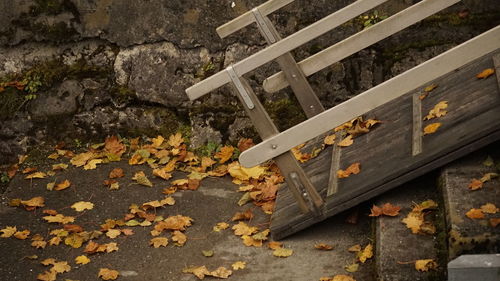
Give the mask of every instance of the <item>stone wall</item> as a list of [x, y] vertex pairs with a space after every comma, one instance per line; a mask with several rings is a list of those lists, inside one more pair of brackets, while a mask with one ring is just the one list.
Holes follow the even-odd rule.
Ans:
[[[192, 135], [192, 146], [200, 146], [209, 142], [233, 142], [242, 137], [256, 137], [253, 128], [235, 99], [225, 87], [195, 102], [188, 101], [183, 89], [266, 46], [253, 25], [224, 40], [217, 38], [215, 28], [262, 2], [255, 0], [189, 0], [0, 0], [0, 83], [4, 86], [0, 90], [0, 162], [12, 161], [17, 155], [25, 152], [28, 146], [55, 140], [71, 141], [98, 138], [108, 134], [145, 135], [167, 134], [179, 130]], [[496, 0], [466, 0], [396, 35], [331, 66], [310, 78], [312, 86], [326, 107], [331, 107], [415, 65], [500, 23], [500, 7]], [[270, 17], [284, 37], [354, 1], [350, 0], [297, 0]], [[289, 89], [272, 95], [264, 93], [260, 86], [263, 79], [277, 70], [276, 65], [270, 63], [247, 76], [282, 130], [304, 119]], [[358, 17], [293, 52], [298, 59], [304, 58], [364, 28], [365, 18]], [[392, 0], [365, 15], [378, 22], [383, 15], [390, 15], [417, 1], [407, 0]]]

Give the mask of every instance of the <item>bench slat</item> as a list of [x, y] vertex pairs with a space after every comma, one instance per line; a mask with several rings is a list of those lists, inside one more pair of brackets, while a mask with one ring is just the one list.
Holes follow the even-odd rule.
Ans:
[[361, 94], [289, 129], [260, 143], [240, 154], [240, 163], [246, 167], [251, 167], [257, 165], [288, 151], [294, 147], [311, 139], [392, 100], [426, 83], [460, 67], [482, 56], [492, 52], [500, 48], [500, 25], [452, 49], [368, 90]]
[[[309, 76], [383, 39], [413, 24], [435, 13], [460, 1], [461, 0], [425, 0], [406, 9], [364, 30], [305, 59], [299, 63], [300, 68], [306, 76]], [[266, 92], [273, 93], [278, 91], [289, 85], [283, 72], [279, 72], [264, 80], [263, 86]]]

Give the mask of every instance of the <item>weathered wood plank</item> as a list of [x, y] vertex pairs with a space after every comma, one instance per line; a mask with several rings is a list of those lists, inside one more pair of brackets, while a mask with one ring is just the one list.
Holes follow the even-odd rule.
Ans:
[[500, 44], [500, 25], [442, 54], [368, 90], [361, 94], [305, 121], [273, 137], [268, 139], [245, 151], [240, 156], [240, 162], [245, 166], [251, 167], [266, 161], [339, 125], [365, 113], [418, 87], [457, 68], [499, 48]]
[[[367, 113], [367, 117], [380, 119], [384, 122], [367, 134], [357, 137], [353, 145], [342, 149], [341, 167], [345, 167], [354, 162], [361, 162], [361, 173], [339, 181], [339, 188], [335, 195], [327, 198], [322, 215], [316, 217], [311, 214], [305, 215], [298, 213], [290, 198], [286, 187], [280, 189], [277, 203], [271, 226], [273, 237], [279, 239], [380, 194], [406, 181], [412, 179], [494, 141], [500, 139], [500, 94], [495, 76], [481, 81], [474, 76], [484, 69], [492, 67], [493, 63], [490, 54], [454, 72], [453, 72], [431, 82], [440, 86], [422, 101], [422, 112], [427, 112], [443, 99], [449, 102], [448, 114], [441, 118], [425, 121], [424, 125], [433, 122], [439, 122], [443, 124], [436, 133], [423, 137], [423, 152], [416, 156], [412, 156], [412, 104], [413, 96], [420, 88], [406, 94]], [[315, 186], [320, 188], [320, 194], [326, 194], [330, 168], [324, 163], [329, 163], [331, 158], [331, 150], [325, 150], [317, 158], [305, 163], [304, 168]]]
[[493, 56], [493, 60], [496, 76], [499, 89], [500, 91], [500, 54], [498, 54]]
[[[298, 64], [306, 76], [309, 76], [373, 44], [403, 29], [424, 19], [429, 16], [450, 6], [461, 0], [424, 0], [364, 30], [332, 46], [305, 59]], [[263, 86], [266, 91], [272, 93], [277, 91], [287, 86], [288, 84], [283, 73], [278, 73], [265, 80]]]
[[413, 131], [412, 138], [413, 136], [412, 149], [412, 155], [415, 156], [421, 153], [422, 151], [422, 109], [421, 110], [422, 105], [419, 92], [413, 94], [413, 106], [412, 110], [413, 116], [413, 121], [412, 125]]
[[[337, 27], [351, 19], [389, 0], [358, 0], [351, 4], [295, 33], [272, 45], [242, 60], [234, 65], [234, 69], [239, 76], [242, 76], [253, 70], [314, 39]], [[198, 83], [185, 90], [190, 100], [194, 100], [224, 85], [230, 81], [225, 72], [221, 71]]]
[[[216, 30], [218, 34], [222, 39], [237, 31], [255, 22], [255, 19], [251, 11], [247, 12], [219, 27]], [[257, 7], [262, 15], [266, 16], [283, 7], [293, 2], [295, 0], [271, 0], [264, 3]]]

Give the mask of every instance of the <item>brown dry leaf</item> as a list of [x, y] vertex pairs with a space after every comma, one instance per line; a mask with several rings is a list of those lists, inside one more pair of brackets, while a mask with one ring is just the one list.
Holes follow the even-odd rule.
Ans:
[[165, 180], [172, 178], [172, 174], [168, 172], [164, 169], [154, 169], [153, 171], [153, 175], [157, 177], [159, 177]]
[[183, 142], [184, 141], [181, 133], [176, 133], [175, 135], [171, 135], [169, 138], [168, 143], [171, 147], [178, 148]]
[[37, 207], [43, 207], [45, 206], [43, 197], [35, 197], [28, 200], [20, 200], [19, 203], [23, 205], [25, 208], [25, 209], [30, 211], [35, 209]]
[[500, 223], [500, 218], [490, 218], [489, 221], [491, 226], [494, 227], [498, 226]]
[[319, 250], [328, 251], [333, 250], [333, 246], [323, 243], [317, 243], [319, 244], [315, 244], [314, 247], [315, 248]]
[[254, 246], [255, 247], [262, 247], [263, 243], [263, 241], [261, 240], [257, 240], [252, 237], [253, 236], [246, 235], [242, 235], [241, 237], [243, 241], [243, 244], [248, 247]]
[[189, 217], [185, 216], [177, 215], [175, 216], [170, 216], [163, 221], [158, 222], [155, 226], [154, 229], [161, 232], [162, 231], [166, 229], [171, 230], [177, 230], [184, 231], [187, 227], [191, 226], [193, 219]]
[[469, 218], [472, 219], [484, 219], [485, 217], [485, 216], [482, 210], [480, 209], [471, 208], [465, 215]]
[[338, 143], [338, 146], [343, 147], [347, 147], [353, 144], [354, 141], [353, 140], [352, 135], [348, 135], [348, 136]]
[[350, 176], [352, 174], [359, 174], [360, 172], [360, 163], [358, 162], [359, 163], [354, 163], [349, 166], [346, 170], [343, 170], [341, 169], [337, 171], [337, 175], [339, 179], [342, 178], [346, 178]]
[[238, 236], [246, 235], [250, 235], [249, 236], [257, 232], [258, 230], [258, 228], [256, 227], [252, 227], [243, 222], [240, 221], [238, 224], [233, 226], [232, 229], [234, 230], [234, 234]]
[[51, 270], [49, 271], [44, 271], [44, 272], [37, 275], [37, 280], [46, 281], [54, 281], [56, 280], [57, 272], [53, 271], [55, 270]]
[[181, 271], [184, 273], [190, 273], [194, 275], [200, 279], [204, 279], [205, 276], [211, 274], [206, 267], [207, 266], [198, 266], [200, 267], [195, 267], [185, 268]]
[[488, 68], [484, 70], [480, 73], [476, 75], [476, 78], [481, 79], [485, 79], [489, 77], [490, 76], [495, 73], [495, 70], [492, 68]]
[[64, 226], [64, 230], [68, 231], [66, 232], [74, 233], [78, 233], [83, 231], [83, 228], [81, 226], [74, 224], [65, 224]]
[[124, 177], [125, 176], [124, 173], [123, 169], [119, 168], [114, 168], [109, 174], [109, 178], [111, 179]]
[[47, 177], [47, 174], [43, 172], [37, 172], [33, 173], [25, 177], [25, 179], [42, 179]]
[[54, 190], [58, 191], [66, 189], [71, 186], [71, 182], [68, 180], [66, 180], [58, 184], [54, 187]]
[[214, 158], [219, 159], [219, 163], [222, 164], [228, 161], [232, 156], [234, 151], [234, 147], [230, 146], [225, 146], [221, 148], [219, 152], [217, 152], [214, 156]]
[[483, 213], [494, 214], [498, 212], [499, 210], [494, 204], [490, 203], [486, 203], [486, 204], [481, 206], [480, 208]]
[[474, 178], [471, 182], [468, 187], [471, 190], [477, 190], [482, 188], [483, 186], [483, 182], [479, 180]]
[[220, 230], [224, 230], [228, 228], [229, 228], [230, 225], [228, 223], [224, 222], [219, 222], [221, 223], [217, 223], [216, 226], [213, 227], [213, 231], [218, 232], [222, 231]]
[[365, 263], [367, 259], [369, 259], [373, 257], [373, 247], [371, 243], [369, 243], [364, 249], [357, 253], [357, 257], [358, 259], [361, 263]]
[[273, 255], [277, 257], [281, 257], [285, 258], [291, 256], [293, 254], [293, 250], [292, 249], [284, 248], [278, 248], [273, 251]]
[[308, 153], [302, 153], [301, 148], [306, 144], [302, 144], [298, 146], [293, 148], [291, 150], [296, 160], [297, 160], [302, 163], [304, 163], [308, 161], [312, 158], [312, 155]]
[[56, 164], [52, 165], [52, 170], [55, 171], [59, 171], [66, 170], [68, 167], [68, 165], [63, 163], [59, 163], [61, 164]]
[[90, 261], [90, 260], [87, 256], [83, 255], [82, 255], [75, 257], [75, 263], [78, 264], [84, 265], [89, 263]]
[[84, 170], [92, 170], [97, 168], [97, 164], [103, 163], [103, 160], [101, 159], [93, 159], [89, 161], [84, 165]]
[[433, 259], [423, 259], [421, 260], [416, 260], [415, 263], [415, 269], [422, 272], [426, 272], [430, 270], [436, 270], [438, 265], [437, 264]]
[[119, 272], [118, 271], [106, 268], [100, 268], [98, 275], [98, 277], [104, 280], [115, 280], [118, 278], [119, 274]]
[[283, 243], [282, 242], [272, 241], [268, 243], [268, 247], [273, 250], [275, 250], [282, 247], [283, 245]]
[[168, 245], [168, 238], [166, 237], [155, 237], [150, 240], [150, 246], [151, 244], [154, 248], [158, 248], [162, 246], [165, 247]]
[[237, 146], [240, 152], [242, 152], [254, 146], [254, 143], [252, 139], [245, 138], [241, 138], [239, 141]]
[[213, 277], [224, 279], [227, 279], [231, 274], [232, 276], [232, 271], [224, 267], [220, 267], [215, 270], [209, 273]]
[[17, 230], [16, 226], [7, 226], [6, 228], [2, 229], [0, 229], [0, 233], [1, 231], [2, 233], [0, 236], [2, 238], [8, 238], [15, 234], [17, 231]]
[[233, 221], [237, 221], [250, 220], [254, 217], [253, 213], [251, 209], [248, 209], [244, 212], [238, 212], [233, 216], [231, 220]]
[[442, 124], [440, 123], [432, 123], [428, 125], [424, 128], [423, 134], [424, 133], [423, 135], [427, 135], [435, 133], [437, 130]]
[[143, 171], [140, 171], [136, 173], [132, 179], [136, 181], [138, 184], [150, 187], [153, 187], [153, 184], [152, 184], [144, 173]]
[[232, 264], [232, 266], [233, 270], [237, 270], [244, 269], [246, 266], [246, 262], [242, 261], [237, 261]]
[[381, 215], [391, 216], [395, 216], [399, 215], [399, 211], [401, 210], [401, 207], [393, 205], [390, 203], [385, 203], [381, 208], [375, 205], [374, 204], [371, 210], [371, 214], [368, 216], [372, 216], [377, 217]]
[[424, 122], [426, 120], [430, 120], [434, 118], [438, 118], [446, 115], [448, 111], [444, 110], [448, 107], [447, 101], [441, 101], [437, 104], [436, 104], [434, 108], [429, 111], [428, 115], [423, 118]]
[[105, 148], [104, 146], [105, 151], [110, 152], [108, 153], [114, 154], [120, 156], [126, 151], [126, 147], [117, 136], [112, 136], [105, 139]]
[[171, 239], [174, 241], [176, 246], [182, 246], [186, 243], [187, 239], [187, 236], [183, 233], [179, 231], [175, 230], [177, 231], [174, 231]]
[[71, 207], [71, 208], [76, 210], [77, 212], [81, 212], [87, 210], [92, 210], [94, 206], [94, 204], [90, 202], [79, 201], [81, 202], [74, 203]]

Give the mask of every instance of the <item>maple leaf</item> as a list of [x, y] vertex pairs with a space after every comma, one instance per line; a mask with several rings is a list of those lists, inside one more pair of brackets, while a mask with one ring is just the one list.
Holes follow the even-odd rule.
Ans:
[[70, 207], [74, 209], [78, 212], [81, 212], [85, 210], [92, 210], [94, 206], [94, 204], [90, 202], [78, 201], [80, 202], [75, 203]]
[[189, 273], [194, 275], [200, 279], [204, 279], [205, 276], [211, 274], [206, 267], [207, 266], [200, 266], [198, 267], [193, 267], [185, 268], [181, 271], [184, 273]]
[[268, 248], [272, 249], [270, 250], [275, 250], [282, 247], [283, 245], [283, 243], [282, 242], [272, 241], [268, 243]]
[[291, 256], [293, 254], [293, 250], [292, 249], [282, 248], [278, 248], [274, 250], [273, 253], [274, 256], [279, 257], [285, 258]]
[[230, 146], [225, 146], [221, 148], [219, 152], [217, 152], [214, 156], [214, 158], [219, 159], [219, 163], [222, 164], [228, 161], [232, 156], [234, 151], [234, 147]]
[[480, 209], [471, 208], [466, 214], [467, 217], [471, 219], [481, 219], [485, 218], [485, 216], [482, 210]]
[[75, 258], [75, 263], [78, 264], [84, 265], [89, 263], [91, 261], [88, 257], [84, 255], [80, 255]]
[[299, 150], [306, 144], [302, 144], [298, 146], [293, 148], [291, 150], [296, 160], [301, 161], [299, 162], [304, 163], [308, 161], [312, 158], [312, 155], [308, 153], [303, 153]]
[[178, 246], [182, 246], [186, 243], [187, 239], [187, 236], [183, 233], [177, 230], [173, 232], [172, 240], [177, 243], [174, 245]]
[[109, 178], [111, 179], [124, 177], [125, 176], [124, 173], [123, 169], [119, 168], [114, 168], [109, 174]]
[[360, 172], [360, 163], [358, 162], [359, 163], [354, 163], [349, 166], [346, 170], [343, 170], [341, 169], [337, 171], [337, 175], [339, 179], [342, 178], [346, 178], [350, 176], [352, 174], [359, 174]]
[[59, 245], [62, 240], [61, 238], [56, 236], [56, 237], [51, 238], [49, 241], [49, 245], [54, 246], [55, 246]]
[[315, 244], [314, 247], [315, 248], [319, 250], [328, 251], [333, 250], [333, 246], [323, 243], [317, 243], [319, 244]]
[[219, 222], [221, 223], [217, 223], [216, 226], [213, 227], [213, 231], [218, 232], [222, 231], [220, 230], [224, 230], [228, 228], [229, 228], [230, 225], [229, 224], [224, 222]]
[[183, 142], [184, 141], [181, 133], [176, 133], [175, 135], [171, 135], [169, 138], [168, 143], [171, 147], [178, 148]]
[[52, 170], [55, 171], [59, 171], [66, 170], [68, 167], [68, 165], [63, 163], [59, 163], [61, 164], [56, 164], [52, 165]]
[[97, 168], [97, 164], [99, 164], [103, 162], [103, 160], [101, 159], [93, 159], [89, 161], [84, 165], [84, 170], [92, 170]]
[[234, 231], [235, 235], [239, 236], [246, 235], [251, 235], [257, 232], [258, 230], [258, 228], [256, 227], [252, 227], [243, 222], [240, 221], [238, 224], [233, 226], [232, 228]]
[[58, 214], [54, 216], [44, 216], [43, 219], [50, 223], [59, 223], [66, 224], [74, 222], [74, 219], [76, 218], [69, 216], [65, 216], [61, 214]]
[[117, 237], [121, 234], [121, 231], [118, 229], [110, 229], [106, 232], [106, 236], [112, 239], [116, 238]]
[[489, 181], [494, 178], [498, 177], [498, 174], [496, 173], [488, 173], [484, 174], [482, 178], [479, 180], [484, 183], [485, 182]]
[[437, 130], [442, 124], [440, 123], [431, 123], [424, 128], [423, 133], [424, 136], [427, 135], [435, 133]]
[[248, 247], [254, 246], [255, 247], [262, 247], [263, 243], [263, 241], [261, 240], [257, 240], [252, 237], [253, 236], [246, 235], [242, 235], [241, 237], [243, 241], [243, 244]]
[[47, 177], [47, 174], [43, 172], [37, 172], [33, 173], [25, 177], [25, 179], [42, 179]]
[[338, 146], [343, 147], [347, 147], [353, 144], [353, 139], [352, 135], [348, 135], [348, 136], [338, 143]]
[[483, 213], [493, 214], [497, 213], [499, 209], [493, 204], [491, 203], [487, 203], [483, 205], [480, 208]]
[[335, 141], [336, 136], [333, 134], [334, 135], [329, 135], [325, 137], [323, 143], [326, 145], [332, 145], [336, 142]]
[[71, 182], [68, 180], [66, 180], [56, 185], [53, 189], [57, 191], [58, 191], [66, 189], [71, 186]]
[[495, 73], [495, 70], [492, 68], [486, 68], [488, 69], [484, 69], [483, 71], [476, 75], [476, 78], [481, 79], [485, 79], [489, 77], [490, 76]]
[[150, 246], [151, 244], [154, 248], [158, 248], [162, 246], [165, 247], [168, 245], [168, 238], [166, 237], [155, 237], [150, 240]]
[[2, 231], [2, 235], [0, 235], [1, 238], [8, 238], [15, 234], [17, 231], [17, 230], [16, 226], [8, 226], [5, 228], [0, 230], [1, 233]]
[[114, 154], [120, 156], [126, 151], [126, 148], [124, 144], [119, 140], [117, 136], [112, 136], [105, 139], [105, 145], [104, 150], [112, 154]]
[[246, 266], [246, 262], [242, 261], [237, 261], [235, 262], [231, 265], [233, 269], [233, 270], [237, 270], [244, 269]]
[[165, 140], [163, 136], [159, 135], [157, 137], [152, 139], [151, 142], [152, 140], [152, 147], [157, 148], [158, 148], [163, 144], [164, 140]]
[[44, 272], [37, 275], [37, 280], [46, 281], [55, 281], [56, 279], [57, 272], [53, 271], [55, 270], [51, 270], [49, 271], [44, 271]]
[[432, 120], [430, 119], [441, 117], [446, 115], [448, 111], [444, 110], [448, 107], [447, 101], [441, 101], [437, 104], [436, 104], [434, 108], [429, 111], [428, 115], [423, 118], [424, 122], [426, 120]]
[[253, 235], [252, 238], [253, 239], [257, 240], [264, 241], [268, 239], [268, 234], [269, 236], [270, 231], [271, 230], [267, 229], [263, 231]]
[[160, 231], [160, 232], [166, 229], [173, 230], [179, 230], [183, 231], [187, 228], [185, 227], [191, 226], [193, 219], [189, 217], [178, 215], [174, 216], [170, 216], [163, 221], [158, 222], [155, 226], [155, 230]]
[[401, 207], [397, 206], [395, 206], [389, 203], [385, 203], [381, 208], [375, 205], [374, 204], [371, 210], [371, 214], [368, 216], [372, 216], [377, 217], [381, 215], [391, 216], [395, 216], [399, 215], [399, 211], [401, 210]]
[[402, 219], [402, 222], [406, 224], [407, 228], [411, 229], [411, 230], [413, 234], [417, 234], [419, 232], [420, 228], [424, 222], [424, 214], [421, 212], [413, 212], [413, 211], [408, 214], [406, 218]]
[[44, 249], [46, 247], [47, 243], [46, 241], [40, 240], [36, 240], [32, 242], [31, 245], [32, 246], [38, 249], [40, 248]]
[[145, 175], [143, 171], [140, 171], [136, 173], [132, 179], [136, 181], [138, 184], [150, 187], [154, 186], [153, 185], [149, 180], [146, 175]]
[[119, 274], [119, 272], [118, 271], [107, 268], [100, 268], [98, 275], [98, 277], [104, 280], [115, 280], [118, 278]]
[[87, 162], [88, 161], [94, 158], [95, 156], [93, 152], [84, 152], [86, 153], [82, 153], [78, 154], [71, 159], [70, 162], [72, 164], [77, 167], [79, 167], [84, 166]]
[[346, 275], [336, 275], [331, 278], [327, 277], [324, 277], [320, 278], [320, 281], [356, 281], [353, 277]]
[[213, 160], [209, 157], [202, 157], [201, 162], [201, 166], [203, 171], [217, 163], [217, 162]]
[[483, 186], [483, 182], [480, 180], [474, 178], [471, 182], [468, 187], [471, 190], [477, 190], [482, 188]]
[[242, 152], [248, 149], [253, 146], [254, 146], [254, 143], [252, 139], [246, 138], [241, 138], [239, 141], [237, 146], [239, 151]]
[[432, 269], [432, 270], [436, 270], [438, 265], [437, 264], [433, 259], [424, 259], [420, 260], [416, 260], [415, 263], [415, 269], [422, 272], [426, 272]]
[[371, 243], [369, 243], [364, 249], [357, 253], [357, 257], [360, 262], [365, 263], [367, 259], [369, 259], [373, 257], [373, 247]]
[[244, 212], [238, 212], [233, 216], [231, 220], [234, 221], [250, 220], [254, 217], [253, 213], [251, 209], [248, 209]]
[[83, 237], [75, 233], [71, 234], [67, 237], [66, 237], [64, 242], [65, 244], [74, 248], [80, 248], [82, 245], [84, 241]]
[[210, 272], [210, 276], [218, 278], [227, 279], [231, 274], [232, 276], [232, 271], [224, 267], [220, 267], [215, 270]]
[[53, 263], [53, 267], [51, 269], [58, 273], [70, 272], [69, 271], [71, 270], [71, 266], [65, 261], [59, 261], [61, 262], [57, 262]]

